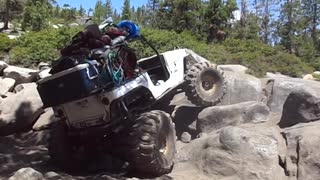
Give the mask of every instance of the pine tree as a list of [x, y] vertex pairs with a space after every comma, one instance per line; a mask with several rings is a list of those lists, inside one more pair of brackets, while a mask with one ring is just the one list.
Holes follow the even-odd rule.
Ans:
[[279, 20], [281, 23], [280, 35], [281, 41], [280, 43], [289, 51], [287, 52], [293, 53], [294, 51], [294, 40], [293, 42], [295, 31], [295, 25], [297, 13], [297, 9], [298, 3], [294, 0], [285, 0], [287, 1], [283, 4], [280, 15], [281, 15]]
[[175, 30], [178, 32], [180, 32], [184, 30], [191, 30], [195, 32], [197, 27], [196, 25], [199, 17], [199, 10], [201, 5], [201, 1], [199, 0], [177, 0], [175, 3], [173, 11], [174, 11], [174, 15], [172, 18], [172, 19], [174, 23]]
[[10, 12], [10, 0], [6, 0], [5, 7], [6, 7], [5, 10], [6, 8], [5, 13], [5, 18], [4, 29], [8, 29], [10, 27], [8, 27]]
[[113, 11], [112, 12], [112, 7], [111, 0], [106, 0], [105, 7], [105, 9], [106, 13], [105, 11], [106, 17], [112, 17]]
[[158, 0], [149, 0], [146, 7], [147, 10], [146, 11], [145, 19], [150, 26], [152, 27], [156, 27], [157, 21], [157, 12], [159, 11], [160, 5], [160, 1]]
[[255, 5], [255, 14], [257, 18], [257, 24], [259, 24], [260, 28], [260, 35], [262, 42], [266, 44], [271, 44], [275, 42], [272, 42], [271, 37], [274, 37], [273, 32], [274, 34], [277, 27], [274, 26], [278, 23], [275, 22], [277, 17], [276, 16], [279, 11], [280, 5], [279, 7], [280, 1], [281, 0], [256, 0], [254, 1]]
[[34, 31], [39, 31], [47, 26], [48, 20], [50, 16], [49, 10], [50, 6], [49, 2], [46, 0], [28, 0], [25, 7], [24, 12], [24, 14], [22, 22], [22, 29], [27, 29], [29, 28]]
[[54, 9], [53, 13], [53, 17], [55, 17], [59, 18], [60, 16], [60, 10], [61, 10], [59, 5], [57, 5]]
[[138, 7], [136, 13], [135, 12], [136, 16], [135, 14], [136, 20], [136, 22], [140, 25], [144, 25], [143, 22], [144, 24], [143, 20], [144, 22], [143, 16], [144, 18], [143, 14], [142, 7]]
[[118, 14], [116, 9], [114, 9], [112, 16], [112, 18], [115, 23], [119, 22], [121, 18], [120, 14]]
[[130, 12], [131, 16], [131, 20], [136, 21], [136, 14], [134, 6], [132, 6], [130, 11], [132, 12]]
[[95, 22], [100, 23], [105, 17], [106, 16], [105, 7], [102, 1], [103, 0], [98, 0], [95, 5], [94, 11], [93, 13], [94, 21], [97, 21]]
[[91, 8], [89, 8], [87, 14], [87, 16], [91, 16], [92, 12], [93, 14], [93, 9]]
[[315, 44], [318, 40], [317, 33], [317, 27], [319, 27], [320, 23], [320, 0], [302, 0], [301, 3], [302, 12], [302, 16], [304, 19], [304, 23], [305, 24], [301, 25], [305, 27], [305, 32], [310, 32], [313, 41]]
[[81, 4], [78, 12], [79, 16], [83, 16], [87, 13], [86, 12], [82, 5]]
[[242, 0], [241, 3], [241, 11], [240, 22], [241, 28], [245, 28], [246, 27], [247, 17], [248, 11], [248, 7], [247, 0]]
[[235, 0], [228, 0], [225, 2], [221, 0], [210, 0], [207, 8], [205, 16], [206, 20], [208, 23], [208, 32], [207, 41], [210, 42], [217, 38], [217, 33], [222, 30], [223, 30], [227, 27], [228, 21], [229, 20], [234, 17], [233, 16], [233, 12], [238, 9], [237, 5]]
[[121, 19], [124, 20], [130, 20], [131, 18], [131, 13], [130, 4], [130, 0], [125, 0], [124, 3], [122, 10], [122, 12]]
[[16, 15], [20, 15], [22, 13], [25, 3], [25, 1], [23, 0], [4, 0], [0, 5], [0, 10], [3, 10], [4, 12], [4, 25], [3, 29], [8, 29], [10, 19], [11, 20]]

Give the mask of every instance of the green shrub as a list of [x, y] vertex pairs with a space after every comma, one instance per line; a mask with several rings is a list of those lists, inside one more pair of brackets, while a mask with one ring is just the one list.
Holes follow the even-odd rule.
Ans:
[[[273, 47], [254, 40], [249, 40], [227, 39], [224, 43], [208, 44], [204, 41], [198, 39], [195, 35], [190, 32], [183, 32], [179, 34], [173, 31], [146, 28], [142, 29], [142, 33], [155, 47], [160, 53], [178, 48], [188, 48], [209, 60], [218, 64], [240, 64], [248, 67], [253, 75], [260, 77], [264, 76], [266, 72], [279, 72], [283, 74], [295, 77], [299, 77], [301, 74], [310, 73], [313, 69], [296, 56], [282, 51], [282, 47]], [[59, 55], [58, 49], [61, 49], [65, 44], [69, 42], [72, 36], [77, 32], [81, 30], [80, 28], [73, 28], [63, 27], [65, 28], [53, 29], [47, 29], [37, 32], [30, 32], [25, 34], [18, 39], [15, 46], [10, 52], [10, 57], [12, 62], [25, 66], [30, 66], [45, 60], [45, 62], [55, 60]], [[130, 47], [134, 48], [139, 58], [147, 57], [156, 54], [153, 50], [139, 41], [129, 43]]]
[[[250, 40], [228, 39], [222, 43], [214, 44], [208, 44], [204, 41], [198, 40], [196, 36], [189, 32], [183, 32], [179, 34], [173, 31], [149, 29], [142, 29], [142, 33], [155, 47], [159, 52], [163, 52], [174, 49], [175, 47], [191, 49], [200, 55], [217, 64], [240, 64], [249, 68], [251, 74], [260, 77], [264, 76], [268, 72], [279, 72], [286, 75], [297, 77], [304, 73], [309, 72], [312, 70], [308, 65], [302, 62], [300, 58], [282, 51], [282, 47], [272, 47], [255, 40]], [[150, 49], [140, 43], [135, 42], [130, 45], [136, 50], [139, 58], [153, 55], [155, 53]]]
[[315, 79], [315, 80], [320, 81], [320, 75], [316, 74], [312, 74]]
[[301, 59], [294, 55], [284, 52], [282, 52], [280, 47], [275, 48], [257, 41], [251, 40], [245, 40], [229, 39], [231, 40], [226, 40], [223, 44], [227, 50], [231, 55], [229, 59], [224, 63], [233, 64], [242, 64], [250, 69], [250, 73], [256, 76], [260, 77], [264, 76], [266, 72], [277, 72], [294, 77], [299, 77], [303, 74], [312, 71], [312, 68], [305, 63], [301, 61]]
[[302, 62], [301, 59], [294, 55], [287, 53], [283, 52], [279, 52], [273, 56], [270, 56], [269, 59], [269, 63], [266, 65], [269, 65], [269, 72], [280, 72], [280, 73], [294, 77], [301, 77], [302, 74], [305, 74], [309, 72], [312, 72], [314, 69], [306, 64], [307, 63]]
[[76, 28], [69, 28], [66, 27], [58, 29], [47, 29], [37, 32], [30, 32], [26, 33], [19, 38], [18, 39], [16, 45], [10, 52], [10, 61], [14, 64], [18, 64], [27, 67], [31, 66], [40, 62], [45, 62], [52, 61], [59, 57], [59, 53], [58, 49], [61, 49], [65, 44], [69, 42], [71, 38], [80, 29]]
[[14, 42], [14, 40], [11, 40], [6, 34], [0, 33], [0, 51], [9, 51], [12, 46], [13, 46]]

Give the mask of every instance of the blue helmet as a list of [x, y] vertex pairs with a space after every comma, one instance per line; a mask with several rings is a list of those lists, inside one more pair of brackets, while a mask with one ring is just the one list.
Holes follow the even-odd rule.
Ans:
[[122, 20], [124, 21], [120, 21], [117, 26], [120, 28], [124, 28], [128, 31], [129, 35], [128, 38], [131, 39], [136, 38], [140, 36], [140, 27], [136, 24], [131, 21], [127, 20]]

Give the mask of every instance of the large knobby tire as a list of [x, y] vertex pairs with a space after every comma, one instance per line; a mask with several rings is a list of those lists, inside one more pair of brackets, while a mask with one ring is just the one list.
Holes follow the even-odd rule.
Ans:
[[130, 133], [129, 143], [130, 143], [129, 157], [129, 161], [131, 169], [136, 173], [141, 173], [145, 175], [158, 176], [165, 174], [170, 173], [173, 167], [173, 161], [176, 150], [175, 146], [176, 142], [176, 133], [174, 124], [169, 114], [159, 110], [155, 110], [141, 114], [136, 120], [135, 123], [132, 127], [132, 131]]
[[48, 150], [52, 161], [58, 166], [64, 170], [69, 171], [80, 171], [85, 169], [87, 164], [88, 164], [88, 158], [85, 153], [86, 152], [81, 151], [67, 135], [67, 127], [65, 123], [66, 122], [59, 122], [52, 127], [50, 132], [50, 136], [48, 142]]
[[215, 105], [221, 101], [226, 91], [226, 84], [224, 80], [222, 72], [218, 71], [211, 63], [207, 62], [200, 62], [196, 63], [187, 70], [185, 77], [185, 82], [186, 84], [185, 89], [185, 93], [188, 99], [194, 104], [198, 106], [211, 106]]

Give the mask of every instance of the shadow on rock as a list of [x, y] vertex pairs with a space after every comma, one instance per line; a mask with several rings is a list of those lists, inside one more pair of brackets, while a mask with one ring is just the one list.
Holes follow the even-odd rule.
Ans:
[[39, 98], [34, 98], [33, 96], [25, 98], [22, 96], [28, 96], [27, 92], [28, 94], [29, 89], [21, 91], [18, 95], [16, 95], [11, 98], [6, 98], [4, 102], [0, 104], [0, 136], [6, 136], [14, 133], [21, 132], [27, 129], [31, 129], [31, 128], [33, 124], [43, 111], [42, 106], [41, 99]]
[[5, 137], [0, 137], [0, 161], [2, 165], [0, 168], [0, 176], [5, 177], [11, 174], [21, 168], [26, 167], [32, 167], [36, 169], [44, 169], [49, 166], [48, 161], [49, 157], [47, 153], [47, 149], [44, 143], [47, 137], [45, 132], [37, 133], [28, 132], [23, 134], [17, 134]]
[[176, 126], [176, 133], [179, 140], [181, 136], [184, 132], [189, 132], [194, 140], [194, 138], [196, 138], [198, 131], [197, 133], [196, 126], [196, 121], [198, 117], [198, 114], [205, 108], [201, 107], [194, 107], [183, 106], [179, 107], [176, 107], [175, 111], [173, 113], [173, 120]]

